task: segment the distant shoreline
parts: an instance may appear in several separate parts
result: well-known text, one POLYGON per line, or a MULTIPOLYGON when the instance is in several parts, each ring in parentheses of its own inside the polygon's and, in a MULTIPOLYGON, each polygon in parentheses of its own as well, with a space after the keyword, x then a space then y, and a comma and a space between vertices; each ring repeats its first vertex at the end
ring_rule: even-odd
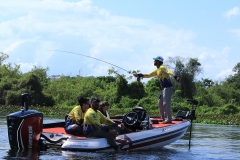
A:
MULTIPOLYGON (((198 114, 196 113, 197 120, 193 120, 193 123, 216 124, 225 125, 240 125, 240 116, 238 115, 233 115, 207 114, 198 114)), ((65 115, 69 113, 71 111, 71 107, 67 108, 69 107, 61 108, 63 107, 56 108, 58 107, 36 107, 32 106, 28 109, 35 110, 36 110, 43 113, 44 117, 62 118, 64 120, 65 115)), ((1 113, 0 116, 6 116, 10 114, 21 110, 19 106, 0 106, 1 113)), ((125 115, 129 110, 130 109, 123 110, 125 109, 121 110, 111 110, 109 111, 110 115, 114 116, 115 115, 125 115)), ((150 116, 158 116, 158 113, 157 113, 150 111, 148 112, 150 116)))

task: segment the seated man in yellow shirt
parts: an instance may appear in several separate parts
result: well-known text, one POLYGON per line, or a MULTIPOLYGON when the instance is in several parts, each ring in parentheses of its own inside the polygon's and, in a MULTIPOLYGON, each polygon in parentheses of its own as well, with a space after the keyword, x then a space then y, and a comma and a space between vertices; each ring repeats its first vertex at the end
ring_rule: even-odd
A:
POLYGON ((89 99, 87 99, 83 97, 78 97, 78 101, 79 105, 73 108, 71 112, 69 113, 67 118, 65 122, 65 129, 66 133, 78 136, 79 135, 84 135, 83 132, 83 124, 84 116, 89 107, 89 99))
MULTIPOLYGON (((91 108, 89 108, 85 115, 84 120, 84 128, 83 126, 84 133, 86 136, 87 137, 91 137, 106 138, 110 146, 117 151, 120 152, 122 151, 117 144, 115 140, 116 140, 117 132, 112 128, 117 127, 118 127, 122 129, 125 127, 120 124, 119 125, 110 119, 104 116, 98 109, 100 100, 95 97, 91 99, 91 108)), ((120 141, 119 139, 117 140, 121 143, 126 143, 126 140, 121 139, 120 141)))

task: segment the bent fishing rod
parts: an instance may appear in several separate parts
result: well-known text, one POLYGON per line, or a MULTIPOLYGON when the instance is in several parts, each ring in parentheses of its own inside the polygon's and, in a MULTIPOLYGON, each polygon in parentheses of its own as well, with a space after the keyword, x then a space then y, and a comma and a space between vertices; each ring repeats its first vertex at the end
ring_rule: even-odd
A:
POLYGON ((102 60, 97 58, 82 54, 73 52, 58 50, 46 50, 49 51, 60 52, 64 53, 68 53, 82 56, 94 59, 108 64, 116 67, 129 73, 130 75, 130 71, 127 71, 127 70, 120 67, 116 65, 102 60))
MULTIPOLYGON (((68 53, 78 55, 94 59, 108 64, 116 67, 127 72, 129 73, 127 74, 131 74, 131 71, 127 71, 127 70, 114 64, 107 62, 97 58, 82 54, 68 51, 56 50, 46 50, 49 51, 57 52, 68 53)), ((138 85, 139 87, 139 83, 142 78, 138 77, 137 78, 138 85)), ((144 95, 141 93, 141 89, 140 91, 139 89, 140 93, 140 94, 144 95)))

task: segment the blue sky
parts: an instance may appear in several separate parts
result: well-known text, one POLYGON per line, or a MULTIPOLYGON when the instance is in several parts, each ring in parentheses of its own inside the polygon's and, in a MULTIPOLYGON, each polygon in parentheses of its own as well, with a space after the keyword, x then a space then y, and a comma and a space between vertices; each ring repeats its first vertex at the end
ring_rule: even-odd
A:
MULTIPOLYGON (((74 0, 21 0, 17 1, 11 0, 6 1, 1 1, 0 10, 0 51, 9 55, 8 62, 21 65, 21 71, 25 73, 31 70, 33 66, 49 68, 48 75, 65 75, 74 76, 79 74, 83 76, 103 76, 107 75, 108 71, 112 66, 103 62, 75 54, 53 51, 58 50, 81 54, 103 60, 118 66, 127 70, 139 70, 143 73, 148 73, 155 69, 152 58, 161 55, 167 61, 169 57, 198 58, 202 65, 203 71, 197 78, 209 78, 213 80, 223 80, 227 76, 233 74, 232 69, 240 60, 240 0, 234 0, 229 1, 223 0, 190 0, 173 1, 153 0, 149 1, 145 0, 84 0, 80 1, 74 0)), ((126 71, 116 68, 122 74, 129 75, 126 71)))

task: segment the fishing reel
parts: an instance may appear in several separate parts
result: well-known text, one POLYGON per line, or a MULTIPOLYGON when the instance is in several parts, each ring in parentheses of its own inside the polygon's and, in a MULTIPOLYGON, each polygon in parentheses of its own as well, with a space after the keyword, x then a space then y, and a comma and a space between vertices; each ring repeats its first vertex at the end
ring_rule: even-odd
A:
POLYGON ((143 74, 139 73, 141 74, 137 74, 137 81, 140 82, 141 80, 142 78, 143 80, 143 74))
POLYGON ((138 82, 142 81, 140 80, 143 79, 142 77, 138 76, 137 79, 138 82))

